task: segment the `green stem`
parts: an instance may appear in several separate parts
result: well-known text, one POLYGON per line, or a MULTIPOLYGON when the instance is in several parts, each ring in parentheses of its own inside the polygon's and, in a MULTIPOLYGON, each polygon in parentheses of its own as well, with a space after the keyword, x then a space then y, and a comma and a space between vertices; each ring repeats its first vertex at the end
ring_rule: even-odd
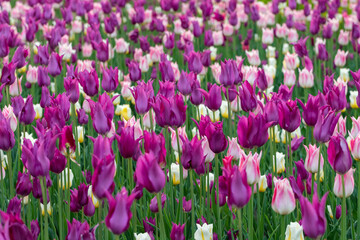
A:
POLYGON ((180 177, 180 185, 179 183, 180 191, 180 196, 179 203, 180 215, 179 222, 182 223, 183 219, 183 213, 182 209, 183 205, 183 201, 184 191, 183 186, 184 182, 183 177, 183 168, 181 162, 181 157, 180 142, 178 130, 178 128, 176 128, 176 133, 177 143, 179 159, 180 177))
POLYGON ((13 178, 12 161, 11 150, 10 150, 8 151, 7 152, 7 159, 8 167, 10 188, 10 196, 9 200, 10 199, 14 196, 14 185, 13 178))
POLYGON ((321 156, 321 152, 322 148, 320 147, 322 146, 320 143, 319 148, 319 152, 318 165, 317 180, 317 188, 318 196, 320 196, 320 173, 321 169, 320 168, 321 156))
POLYGON ((228 98, 227 96, 228 106, 228 124, 229 136, 232 136, 231 131, 232 127, 231 122, 231 103, 229 99, 229 87, 227 87, 227 94, 228 98))
MULTIPOLYGON (((63 218, 62 213, 63 215, 62 202, 62 190, 61 186, 58 186, 58 203, 59 219, 59 225, 60 239, 64 239, 63 236, 63 218)), ((59 173, 57 176, 57 183, 59 183, 59 173)), ((62 173, 60 173, 60 179, 62 179, 61 177, 62 173)))
POLYGON ((217 210, 217 217, 216 217, 219 233, 218 231, 219 239, 222 239, 222 226, 220 214, 220 210, 219 193, 219 161, 218 154, 215 154, 215 171, 216 187, 216 192, 217 210))
MULTIPOLYGON (((190 187, 192 199, 192 205, 195 206, 196 206, 195 199, 194 191, 193 180, 193 170, 191 169, 189 170, 190 180, 190 187)), ((192 237, 194 233, 193 229, 194 231, 193 227, 196 225, 195 218, 195 208, 192 208, 191 211, 191 235, 192 237)))
POLYGON ((314 173, 311 173, 311 201, 313 199, 314 189, 314 173))
POLYGON ((99 199, 98 215, 98 238, 102 239, 101 238, 103 237, 102 232, 102 222, 101 224, 102 220, 102 201, 100 200, 99 199))
POLYGON ((47 203, 47 199, 46 182, 46 177, 42 177, 40 180, 41 187, 42 191, 43 204, 44 208, 44 217, 45 221, 44 225, 45 225, 44 239, 47 240, 49 239, 48 222, 47 203))
POLYGON ((341 175, 342 181, 343 190, 342 188, 343 195, 342 200, 342 205, 341 222, 341 240, 346 240, 346 230, 347 232, 346 225, 346 203, 345 190, 345 186, 344 175, 341 175))
POLYGON ((156 198, 157 196, 158 211, 160 219, 160 240, 162 240, 166 239, 165 232, 164 232, 165 230, 163 216, 162 210, 161 197, 161 192, 159 192, 158 194, 157 192, 156 198))
POLYGON ((239 231, 238 236, 239 240, 242 240, 243 239, 242 228, 242 210, 240 207, 238 210, 237 208, 238 215, 239 231))
MULTIPOLYGON (((248 207, 248 214, 249 234, 248 238, 249 240, 253 240, 253 231, 254 233, 253 228, 253 194, 251 194, 250 201, 248 207)), ((251 185, 252 193, 254 188, 253 186, 252 186, 251 185)))
POLYGON ((281 220, 281 227, 280 232, 281 230, 280 234, 280 238, 278 239, 285 239, 285 219, 286 215, 282 215, 280 216, 281 220))
POLYGON ((358 188, 357 205, 357 219, 358 217, 357 226, 357 236, 360 236, 360 194, 359 196, 360 192, 360 161, 357 161, 357 165, 358 165, 357 169, 358 173, 358 182, 357 184, 358 188))

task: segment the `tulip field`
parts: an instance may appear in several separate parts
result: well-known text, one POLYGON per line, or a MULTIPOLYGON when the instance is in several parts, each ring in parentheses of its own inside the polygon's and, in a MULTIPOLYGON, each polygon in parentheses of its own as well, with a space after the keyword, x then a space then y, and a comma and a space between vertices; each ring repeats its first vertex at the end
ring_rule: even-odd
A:
POLYGON ((0 240, 129 240, 263 240, 333 240, 360 239, 360 1, 354 0, 44 0, 2 0, 0 7, 0 240))

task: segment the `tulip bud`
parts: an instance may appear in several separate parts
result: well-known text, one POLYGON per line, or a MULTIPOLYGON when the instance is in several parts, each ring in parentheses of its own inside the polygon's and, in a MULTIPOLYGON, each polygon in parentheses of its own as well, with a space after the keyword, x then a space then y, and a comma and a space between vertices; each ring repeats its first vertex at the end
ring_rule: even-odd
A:
POLYGON ((343 188, 345 186, 345 196, 346 198, 350 196, 353 193, 354 189, 354 179, 353 174, 355 171, 355 169, 351 168, 350 170, 343 175, 344 177, 344 186, 343 185, 342 180, 342 175, 341 175, 337 173, 335 177, 333 191, 336 196, 340 198, 343 198, 343 188))
POLYGON ((274 192, 272 200, 272 209, 276 212, 282 215, 286 215, 292 212, 295 208, 295 200, 294 193, 291 187, 289 180, 285 178, 281 180, 279 179, 274 178, 274 182, 275 186, 274 192))

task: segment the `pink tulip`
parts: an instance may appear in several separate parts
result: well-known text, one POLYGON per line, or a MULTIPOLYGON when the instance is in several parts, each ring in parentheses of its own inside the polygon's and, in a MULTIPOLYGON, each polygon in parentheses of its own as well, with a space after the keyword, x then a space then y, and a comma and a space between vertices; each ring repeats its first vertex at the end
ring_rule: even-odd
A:
MULTIPOLYGON (((319 154, 320 148, 316 147, 316 145, 309 145, 309 147, 305 146, 304 145, 306 152, 305 164, 305 168, 308 172, 312 173, 316 173, 319 171, 318 166, 319 168, 319 154)), ((324 160, 322 155, 321 154, 320 164, 320 172, 323 168, 324 160)))
POLYGON ((349 43, 350 35, 349 37, 349 32, 342 30, 341 29, 338 37, 338 43, 343 46, 345 46, 349 43))
POLYGON ((274 177, 274 182, 275 186, 274 193, 272 199, 272 208, 273 210, 281 215, 286 215, 292 212, 295 208, 295 198, 294 193, 290 184, 289 180, 285 178, 283 179, 278 179, 274 177))
POLYGON ((82 53, 84 57, 91 57, 93 49, 91 44, 87 43, 85 43, 82 47, 82 53))
POLYGON ((245 170, 247 175, 247 181, 249 185, 252 185, 258 182, 260 178, 261 174, 260 173, 260 166, 259 166, 261 158, 262 152, 253 154, 251 151, 248 155, 244 154, 241 157, 239 165, 240 171, 245 170))
POLYGON ((118 53, 127 53, 129 50, 129 43, 128 43, 122 38, 115 40, 115 51, 118 53))
POLYGON ((143 71, 143 73, 148 71, 149 69, 149 62, 147 56, 140 56, 139 59, 139 67, 141 71, 142 73, 143 71))
POLYGON ((273 43, 274 39, 274 35, 273 30, 268 28, 264 28, 262 34, 262 42, 263 44, 267 44, 269 45, 273 43))
POLYGON ((234 29, 234 27, 228 23, 224 23, 223 28, 223 32, 224 36, 229 36, 233 35, 234 29))
MULTIPOLYGON (((347 198, 348 197, 353 193, 354 189, 354 179, 353 174, 355 171, 355 169, 351 168, 348 172, 344 174, 345 193, 345 197, 347 198)), ((335 195, 340 198, 343 198, 343 192, 342 175, 341 175, 337 173, 335 177, 333 190, 335 195)))
POLYGON ((239 144, 238 143, 237 138, 232 138, 228 137, 229 143, 228 151, 227 152, 227 156, 232 156, 233 158, 233 160, 240 160, 241 158, 241 157, 245 155, 245 152, 241 149, 239 144))
POLYGON ((346 52, 342 50, 338 49, 337 53, 334 60, 334 64, 338 67, 342 67, 345 66, 346 62, 346 57, 347 59, 348 52, 346 52))
POLYGON ((355 117, 351 117, 352 123, 352 128, 350 132, 350 135, 355 138, 356 137, 357 137, 360 132, 360 117, 359 117, 356 119, 355 117))
POLYGON ((295 71, 293 70, 288 70, 284 68, 283 67, 282 71, 284 75, 284 84, 289 87, 293 87, 291 86, 295 85, 296 79, 295 71))
POLYGON ((281 25, 279 24, 276 25, 276 36, 279 38, 285 38, 287 36, 288 30, 288 29, 285 23, 281 25))
POLYGON ((345 137, 346 133, 346 116, 344 119, 341 115, 340 117, 334 131, 333 136, 337 136, 335 135, 340 134, 345 137))
POLYGON ((245 79, 252 85, 253 85, 257 77, 258 72, 258 68, 255 66, 244 66, 242 69, 244 77, 244 79, 245 79))
POLYGON ((224 37, 222 31, 214 31, 212 35, 213 37, 215 47, 216 46, 220 46, 222 45, 224 41, 224 37))
POLYGON ((286 54, 284 58, 285 65, 288 70, 293 70, 297 68, 299 61, 298 57, 296 53, 286 53, 286 54))
POLYGON ((287 38, 289 43, 297 42, 299 37, 297 31, 298 30, 291 28, 293 29, 289 29, 287 34, 287 38))
POLYGON ((249 63, 254 66, 259 66, 261 62, 259 55, 259 51, 254 49, 250 51, 246 51, 246 53, 249 63))
POLYGON ((32 84, 37 83, 38 75, 38 67, 36 66, 32 66, 30 64, 26 75, 26 80, 30 83, 32 84))
POLYGON ((162 45, 160 46, 150 47, 150 58, 152 62, 158 62, 160 61, 160 57, 163 53, 163 49, 162 45))
POLYGON ((360 161, 360 135, 357 135, 354 139, 351 135, 350 137, 351 137, 350 143, 351 153, 355 161, 360 161))
POLYGON ((299 70, 299 85, 303 88, 312 88, 314 85, 314 79, 313 70, 310 71, 305 68, 301 70, 299 70))
POLYGON ((10 96, 17 96, 21 95, 22 91, 21 80, 22 82, 22 75, 21 77, 16 79, 16 81, 12 84, 11 84, 9 88, 9 92, 10 96))
POLYGON ((13 110, 12 106, 5 106, 2 111, 3 116, 10 122, 10 126, 13 132, 15 132, 15 131, 17 127, 17 119, 13 111, 13 110))
POLYGON ((209 143, 206 137, 204 137, 202 141, 202 143, 203 153, 205 157, 205 163, 209 163, 214 159, 215 155, 215 154, 210 148, 209 143))

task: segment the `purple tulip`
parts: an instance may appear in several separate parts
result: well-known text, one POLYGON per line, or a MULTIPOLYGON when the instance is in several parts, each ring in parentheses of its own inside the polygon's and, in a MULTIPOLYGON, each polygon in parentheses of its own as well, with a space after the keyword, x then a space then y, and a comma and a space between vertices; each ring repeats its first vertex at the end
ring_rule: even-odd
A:
POLYGON ((65 240, 80 239, 95 239, 95 228, 90 229, 90 227, 86 221, 83 223, 82 223, 74 218, 71 224, 67 219, 68 231, 68 233, 65 239, 65 240))
POLYGON ((294 86, 290 89, 285 85, 281 85, 278 90, 278 98, 284 101, 287 101, 291 99, 292 97, 293 90, 294 86))
POLYGON ((150 44, 147 39, 147 36, 140 36, 139 38, 140 46, 142 50, 142 51, 147 52, 149 52, 150 46, 150 44))
POLYGON ((29 170, 30 174, 34 177, 43 176, 45 176, 49 174, 50 162, 47 156, 46 155, 45 147, 45 143, 41 141, 40 143, 33 146, 32 145, 28 146, 24 144, 22 146, 22 153, 21 158, 23 162, 25 167, 29 170))
POLYGON ((314 127, 314 137, 316 141, 323 143, 325 143, 329 141, 331 136, 332 136, 336 126, 339 118, 340 118, 340 113, 336 114, 332 109, 331 111, 329 106, 325 106, 325 107, 320 108, 318 119, 314 127))
POLYGON ((79 82, 83 88, 84 92, 89 96, 92 97, 98 94, 99 86, 99 81, 97 73, 95 69, 93 69, 89 72, 86 70, 82 72, 79 73, 79 82))
POLYGON ((102 41, 101 41, 98 43, 94 41, 92 41, 92 44, 94 48, 97 52, 96 56, 98 60, 102 62, 106 62, 109 58, 109 42, 107 38, 106 43, 105 43, 102 41))
POLYGON ((21 173, 19 170, 16 186, 16 194, 20 195, 24 197, 29 195, 31 192, 32 188, 32 184, 31 182, 29 173, 21 173))
POLYGON ((333 87, 326 95, 327 102, 334 111, 339 112, 337 111, 342 111, 346 106, 347 102, 346 95, 346 88, 343 86, 335 86, 337 87, 333 87))
POLYGON ((20 112, 19 119, 20 122, 25 125, 28 125, 32 123, 36 115, 33 104, 33 97, 30 95, 29 95, 26 100, 20 112))
POLYGON ((224 151, 227 147, 228 146, 228 142, 226 137, 223 132, 223 126, 221 121, 213 123, 214 122, 209 122, 205 130, 205 136, 207 137, 209 144, 210 149, 215 153, 220 153, 224 151))
POLYGON ((301 208, 302 216, 302 225, 304 232, 307 236, 311 238, 316 239, 322 236, 325 232, 327 223, 325 215, 325 211, 326 201, 328 194, 327 192, 323 197, 319 203, 318 195, 316 191, 314 191, 313 202, 312 204, 307 198, 301 196, 299 200, 301 208))
POLYGON ((209 84, 208 86, 209 92, 204 91, 206 90, 200 89, 200 90, 205 98, 205 104, 210 110, 215 111, 219 109, 222 103, 221 88, 216 84, 209 84))
POLYGON ((82 109, 77 110, 78 121, 80 125, 86 125, 88 122, 88 116, 85 111, 85 110, 81 108, 82 109))
POLYGON ((55 151, 54 156, 51 160, 50 158, 50 171, 56 173, 56 174, 60 174, 65 168, 67 163, 67 160, 65 156, 56 148, 55 151))
POLYGON ((131 158, 140 150, 139 148, 139 144, 140 138, 136 139, 135 138, 135 128, 132 126, 122 127, 120 136, 116 134, 116 138, 118 142, 118 148, 122 157, 125 158, 131 158))
POLYGON ((220 83, 226 87, 228 87, 234 85, 234 83, 236 83, 240 82, 240 77, 238 69, 235 61, 231 59, 229 60, 224 61, 226 62, 221 62, 221 72, 219 78, 220 83))
POLYGON ((172 66, 171 67, 171 62, 166 59, 165 59, 159 63, 159 70, 161 74, 161 80, 164 82, 168 82, 166 81, 172 82, 176 81, 175 80, 174 72, 172 66))
POLYGON ((338 173, 342 175, 346 173, 351 168, 352 164, 352 160, 350 151, 346 139, 340 134, 331 137, 329 143, 327 151, 328 156, 328 160, 332 168, 338 173))
POLYGON ((279 120, 279 126, 288 132, 292 132, 294 131, 300 126, 301 120, 300 112, 295 101, 290 100, 286 102, 284 101, 280 101, 278 102, 279 120))
POLYGON ((139 65, 136 61, 132 60, 128 65, 129 75, 131 81, 135 82, 141 79, 141 69, 140 71, 139 65))
POLYGON ((181 165, 186 169, 197 169, 204 162, 205 158, 203 151, 202 145, 202 141, 200 140, 195 136, 191 141, 187 139, 182 138, 183 145, 182 146, 181 165))
POLYGON ((107 68, 103 69, 103 78, 101 84, 102 88, 107 92, 109 93, 115 91, 119 83, 118 76, 118 69, 116 66, 115 68, 109 67, 111 68, 107 68))
POLYGON ((268 87, 268 85, 267 78, 263 69, 259 69, 261 70, 258 70, 256 79, 255 82, 256 80, 256 85, 263 91, 265 91, 268 87))
POLYGON ((49 87, 43 86, 41 89, 41 93, 40 106, 43 108, 49 107, 51 104, 51 99, 50 92, 48 88, 49 87))
POLYGON ((110 155, 113 155, 112 144, 113 138, 110 138, 104 137, 101 135, 99 135, 96 139, 90 136, 87 136, 91 139, 94 144, 93 148, 92 163, 93 168, 96 169, 98 164, 100 160, 110 155))
POLYGON ((112 196, 108 196, 109 208, 108 214, 105 219, 106 226, 115 234, 119 235, 126 231, 129 227, 130 221, 132 217, 131 208, 134 199, 134 195, 128 195, 127 191, 124 186, 121 191, 113 198, 112 196))
POLYGON ((15 82, 16 76, 15 77, 16 64, 15 64, 12 62, 8 63, 5 63, 3 66, 1 74, 1 83, 8 85, 12 85, 15 82))
MULTIPOLYGON (((158 206, 157 198, 156 196, 151 199, 149 209, 150 207, 151 212, 156 213, 159 211, 158 206)), ((163 192, 161 195, 161 208, 163 209, 167 198, 165 194, 163 192)))
POLYGON ((17 69, 24 67, 26 64, 26 59, 29 54, 29 50, 24 48, 23 46, 20 46, 16 49, 11 62, 13 62, 15 65, 17 69))
POLYGON ((244 116, 239 117, 238 128, 237 126, 238 141, 240 145, 245 148, 261 147, 265 144, 268 139, 268 128, 271 126, 272 122, 267 122, 264 115, 260 114, 260 113, 255 116, 254 113, 250 112, 248 117, 244 116))
POLYGON ((73 136, 72 125, 69 125, 62 128, 61 133, 59 139, 59 150, 65 155, 75 152, 76 148, 76 144, 73 136))
POLYGON ((90 105, 91 109, 91 113, 90 113, 93 124, 93 126, 96 132, 100 134, 105 134, 110 131, 112 122, 112 118, 109 118, 104 110, 102 105, 98 102, 91 102, 90 105))
POLYGON ((186 96, 192 93, 193 87, 194 85, 195 87, 195 81, 197 81, 196 76, 193 72, 188 73, 184 71, 182 71, 179 79, 177 85, 179 92, 186 96))
POLYGON ((113 192, 115 186, 114 182, 114 178, 116 170, 115 166, 114 155, 108 155, 99 161, 95 169, 92 179, 92 189, 94 194, 98 199, 102 199, 113 192))
POLYGON ((10 125, 10 120, 8 120, 4 117, 2 113, 0 113, 0 149, 4 151, 6 151, 10 150, 14 147, 15 143, 14 133, 11 128, 10 125))
POLYGON ((214 39, 213 41, 212 31, 210 30, 206 30, 204 36, 204 45, 208 47, 210 47, 214 45, 214 39))
POLYGON ((266 122, 272 122, 272 126, 274 126, 278 124, 279 120, 279 114, 277 104, 277 100, 274 98, 272 98, 269 102, 268 100, 264 108, 264 115, 266 122))
POLYGON ((42 46, 41 45, 37 47, 38 51, 38 54, 34 56, 34 61, 39 64, 47 66, 49 62, 49 50, 48 45, 42 46))
POLYGON ((143 138, 144 148, 145 153, 152 153, 158 160, 158 162, 161 167, 165 167, 166 163, 166 154, 165 139, 162 133, 158 134, 158 135, 154 132, 149 132, 145 130, 143 134, 143 138))
POLYGON ((164 172, 160 167, 153 153, 144 153, 146 154, 140 156, 138 159, 135 172, 136 178, 139 184, 140 184, 145 188, 151 193, 156 193, 161 191, 165 185, 165 176, 164 172))
POLYGON ((178 225, 174 223, 173 224, 170 234, 170 239, 173 240, 185 240, 184 230, 185 228, 185 222, 182 226, 181 224, 178 225))
POLYGON ((302 180, 306 180, 309 176, 309 172, 307 172, 306 168, 305 170, 304 162, 301 158, 299 161, 295 161, 295 163, 297 170, 298 175, 300 176, 302 180))
POLYGON ((254 87, 252 87, 248 81, 245 81, 239 89, 239 95, 241 102, 241 109, 247 112, 253 111, 257 106, 257 98, 255 94, 254 87))
POLYGON ((248 183, 247 180, 247 175, 245 169, 241 170, 237 166, 233 166, 227 180, 227 192, 228 200, 227 200, 229 207, 230 207, 234 206, 238 208, 242 208, 249 202, 252 192, 251 188, 248 183))
POLYGON ((319 102, 320 100, 318 96, 314 96, 310 95, 308 97, 308 102, 307 100, 306 105, 299 99, 297 99, 298 103, 300 104, 303 109, 303 113, 302 115, 305 122, 308 126, 315 126, 316 123, 318 118, 319 108, 319 102))
POLYGON ((58 54, 55 52, 53 52, 50 57, 49 63, 47 68, 48 72, 51 76, 55 77, 61 74, 62 68, 62 57, 58 54))
POLYGON ((319 59, 323 61, 327 61, 328 59, 328 52, 327 52, 325 44, 319 43, 318 46, 318 57, 317 55, 318 59, 319 59))
POLYGON ((38 77, 38 85, 41 87, 46 86, 46 87, 50 85, 50 77, 49 77, 47 68, 42 66, 39 66, 37 71, 38 77))
POLYGON ((64 87, 66 91, 66 95, 68 96, 70 102, 72 103, 76 103, 79 99, 80 94, 79 90, 79 86, 78 79, 74 77, 65 77, 64 80, 64 87))
POLYGON ((184 104, 183 97, 178 94, 173 97, 169 98, 169 99, 161 95, 158 95, 155 100, 155 103, 153 104, 153 108, 156 115, 155 119, 156 119, 157 124, 162 127, 168 126, 175 127, 179 127, 183 125, 186 119, 186 110, 187 106, 185 105, 184 104))
POLYGON ((191 71, 195 73, 195 74, 199 74, 202 71, 203 67, 201 60, 201 54, 193 51, 187 56, 188 67, 189 71, 191 71))
POLYGON ((298 137, 296 134, 295 139, 294 137, 291 141, 291 150, 292 152, 296 151, 299 147, 301 143, 302 143, 305 138, 306 137, 300 136, 302 137, 298 137))

